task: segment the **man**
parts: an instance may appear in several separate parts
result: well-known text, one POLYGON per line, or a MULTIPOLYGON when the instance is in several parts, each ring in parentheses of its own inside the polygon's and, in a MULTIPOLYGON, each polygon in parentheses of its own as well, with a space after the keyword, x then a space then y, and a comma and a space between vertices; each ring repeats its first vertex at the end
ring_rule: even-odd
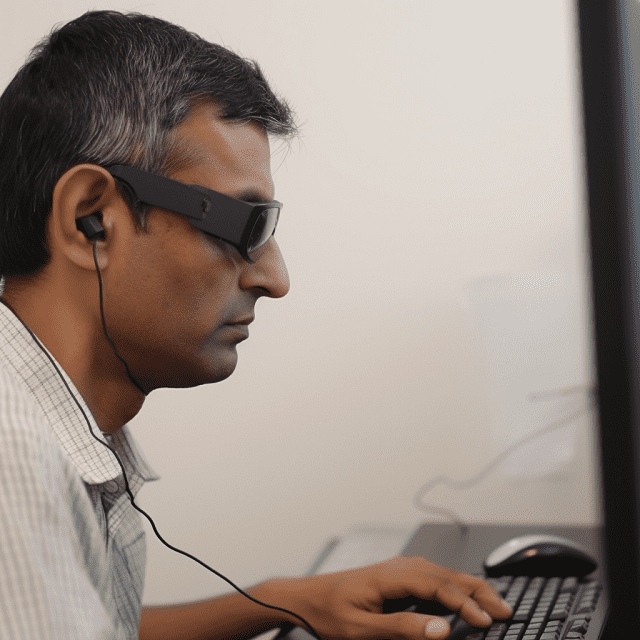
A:
MULTIPOLYGON (((268 135, 290 136, 296 131, 289 107, 272 93, 257 65, 162 20, 141 15, 102 11, 88 13, 59 29, 39 44, 0 98, 0 274, 5 280, 0 309, 0 637, 13 639, 78 638, 245 638, 287 622, 303 623, 288 613, 266 608, 238 594, 173 607, 141 607, 145 558, 144 533, 126 489, 135 495, 145 481, 155 479, 126 426, 154 388, 204 385, 229 377, 237 363, 236 344, 246 337, 258 297, 282 298, 289 291, 288 273, 271 228, 277 219, 268 135), (194 226, 212 202, 225 201, 206 216, 206 224, 232 224, 232 202, 216 194, 269 206, 256 209, 266 234, 256 245, 194 226), (202 210, 193 218, 176 211, 182 204, 149 207, 149 199, 165 203, 167 191, 186 185, 198 185, 188 196, 202 194, 202 210), (170 177, 142 200, 135 191, 154 176, 170 177), (122 469, 104 443, 108 443, 122 460, 122 469), (91 215, 100 232, 85 225, 91 215)), ((410 613, 381 614, 383 600, 411 595, 443 602, 477 627, 513 613, 487 582, 414 558, 398 558, 369 567, 321 576, 271 579, 248 590, 253 597, 303 616, 322 638, 443 638, 450 630, 442 618, 410 613)))

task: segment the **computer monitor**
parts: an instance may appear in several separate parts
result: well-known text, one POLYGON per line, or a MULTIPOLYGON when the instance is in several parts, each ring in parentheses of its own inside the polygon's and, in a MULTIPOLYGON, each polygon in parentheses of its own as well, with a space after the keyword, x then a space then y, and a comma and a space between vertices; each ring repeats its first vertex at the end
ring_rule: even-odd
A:
POLYGON ((597 378, 598 414, 606 561, 605 565, 611 609, 605 637, 616 637, 613 625, 620 624, 620 631, 640 630, 640 347, 640 253, 638 245, 640 222, 640 3, 636 0, 575 0, 578 19, 582 82, 585 164, 587 181, 588 225, 591 267, 594 356, 597 378))

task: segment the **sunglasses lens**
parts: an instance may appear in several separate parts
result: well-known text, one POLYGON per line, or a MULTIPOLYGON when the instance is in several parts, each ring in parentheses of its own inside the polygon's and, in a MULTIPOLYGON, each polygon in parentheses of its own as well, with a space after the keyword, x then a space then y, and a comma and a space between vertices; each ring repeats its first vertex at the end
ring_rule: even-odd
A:
POLYGON ((271 208, 263 210, 256 220, 252 229, 247 245, 247 252, 250 253, 259 248, 266 243, 274 232, 276 227, 279 215, 279 208, 271 208))

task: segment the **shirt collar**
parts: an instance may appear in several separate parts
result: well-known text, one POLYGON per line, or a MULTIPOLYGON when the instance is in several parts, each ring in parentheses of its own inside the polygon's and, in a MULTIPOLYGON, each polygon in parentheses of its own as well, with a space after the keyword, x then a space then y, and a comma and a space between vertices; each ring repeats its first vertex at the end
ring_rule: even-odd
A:
POLYGON ((65 371, 38 338, 34 338, 16 314, 0 300, 0 357, 11 366, 33 395, 51 426, 63 449, 69 457, 84 481, 90 484, 98 484, 115 479, 123 473, 112 452, 105 445, 113 446, 121 459, 130 482, 136 490, 145 482, 160 479, 148 464, 143 454, 126 425, 120 428, 107 443, 84 400, 65 371), (87 420, 90 425, 94 436, 90 434, 87 420))

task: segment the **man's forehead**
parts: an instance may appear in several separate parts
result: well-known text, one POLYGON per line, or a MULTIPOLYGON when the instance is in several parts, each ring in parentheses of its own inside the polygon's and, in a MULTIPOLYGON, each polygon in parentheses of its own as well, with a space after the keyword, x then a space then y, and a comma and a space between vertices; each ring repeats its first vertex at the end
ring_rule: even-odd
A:
MULTIPOLYGON (((237 188, 252 188, 260 192, 272 190, 272 181, 270 169, 270 152, 268 136, 259 124, 252 122, 241 123, 222 120, 219 116, 220 110, 209 103, 195 106, 185 120, 175 130, 175 146, 179 156, 186 156, 188 163, 178 162, 182 167, 190 169, 189 174, 195 172, 210 183, 205 185, 215 188, 211 181, 225 183, 237 183, 237 188)), ((174 176, 179 179, 181 171, 174 176)))
POLYGON ((232 165, 241 164, 261 164, 268 163, 270 159, 270 153, 268 136, 262 127, 254 122, 238 122, 222 120, 219 116, 220 109, 209 103, 196 105, 187 118, 176 128, 175 135, 180 144, 190 147, 201 161, 221 162, 232 165))

